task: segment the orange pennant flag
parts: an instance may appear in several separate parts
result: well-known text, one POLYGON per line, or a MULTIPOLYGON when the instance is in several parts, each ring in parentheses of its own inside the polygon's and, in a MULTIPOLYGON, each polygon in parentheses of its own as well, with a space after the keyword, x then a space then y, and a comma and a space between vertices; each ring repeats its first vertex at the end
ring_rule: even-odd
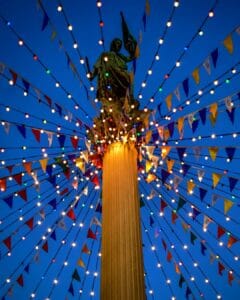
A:
POLYGON ((162 146, 161 148, 162 152, 161 150, 161 154, 163 161, 166 157, 166 155, 167 157, 171 149, 171 146, 162 146))
POLYGON ((168 129, 166 128, 165 128, 163 133, 164 141, 167 141, 169 139, 170 135, 170 133, 168 129))
POLYGON ((235 237, 231 236, 230 235, 227 246, 229 249, 233 244, 237 242, 237 239, 235 237))
POLYGON ((218 103, 213 103, 212 105, 211 103, 209 110, 213 117, 214 118, 216 118, 218 109, 218 103))
POLYGON ((179 267, 177 263, 175 263, 175 270, 177 274, 180 274, 181 273, 179 267))
POLYGON ((193 190, 195 186, 195 183, 193 181, 189 180, 187 183, 187 188, 188 194, 193 194, 193 190))
POLYGON ((152 135, 152 131, 150 130, 146 133, 145 140, 145 141, 147 145, 151 139, 152 135))
POLYGON ((171 159, 167 159, 166 161, 167 167, 169 174, 172 170, 173 166, 175 162, 175 161, 171 159))
POLYGON ((156 175, 155 175, 151 173, 149 174, 148 175, 146 179, 146 182, 149 183, 150 183, 156 179, 156 175))
POLYGON ((166 97, 165 101, 168 109, 170 112, 172 105, 172 94, 170 94, 166 97))
POLYGON ((182 136, 184 124, 184 115, 182 118, 181 116, 178 120, 177 125, 180 137, 181 136, 182 136))
POLYGON ((26 171, 30 176, 31 174, 32 166, 32 162, 25 162, 27 163, 23 163, 23 165, 26 171))
POLYGON ((85 265, 82 259, 79 259, 77 263, 80 267, 85 268, 85 265))
POLYGON ((229 35, 224 39, 223 43, 225 47, 231 55, 233 52, 233 47, 234 49, 233 44, 233 42, 231 34, 229 35))
POLYGON ((222 176, 221 174, 216 173, 212 173, 213 187, 215 188, 220 180, 222 176))
POLYGON ((192 73, 193 78, 196 84, 199 84, 200 80, 199 72, 199 68, 196 68, 192 73))
POLYGON ((213 147, 209 147, 208 149, 210 154, 211 159, 214 161, 215 161, 218 151, 219 148, 214 146, 213 147))
POLYGON ((39 160, 39 162, 43 171, 43 172, 47 172, 46 171, 48 160, 48 158, 44 158, 44 159, 39 160))
POLYGON ((81 173, 85 173, 85 161, 83 159, 79 158, 77 159, 76 160, 76 166, 83 172, 81 173))
POLYGON ((226 199, 224 199, 224 214, 225 214, 230 210, 234 203, 230 200, 226 199))

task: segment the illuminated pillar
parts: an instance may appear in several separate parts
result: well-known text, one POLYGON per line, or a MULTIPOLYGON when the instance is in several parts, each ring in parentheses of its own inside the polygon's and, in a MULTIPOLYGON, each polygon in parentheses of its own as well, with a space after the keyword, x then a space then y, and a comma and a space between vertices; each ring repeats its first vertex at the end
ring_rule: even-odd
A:
POLYGON ((103 159, 103 199, 102 222, 102 242, 101 275, 101 300, 142 300, 146 299, 145 294, 143 261, 140 219, 140 213, 137 176, 137 152, 134 146, 128 143, 124 144, 119 142, 110 145, 103 159))

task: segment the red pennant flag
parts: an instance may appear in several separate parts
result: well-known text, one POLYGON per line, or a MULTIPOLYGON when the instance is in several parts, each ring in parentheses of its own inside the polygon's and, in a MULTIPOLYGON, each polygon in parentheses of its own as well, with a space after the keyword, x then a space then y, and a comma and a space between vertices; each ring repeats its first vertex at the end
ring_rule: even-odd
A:
POLYGON ((0 191, 4 192, 5 191, 6 191, 7 184, 6 183, 6 178, 1 178, 0 181, 0 191))
POLYGON ((79 140, 77 137, 71 137, 71 142, 74 149, 77 149, 79 140))
POLYGON ((18 184, 21 185, 22 183, 22 174, 20 173, 18 174, 13 175, 13 177, 18 184))
POLYGON ((166 243, 162 238, 162 243, 165 250, 166 252, 167 247, 166 243))
POLYGON ((91 180, 92 183, 96 186, 100 186, 99 180, 97 175, 95 175, 91 180))
POLYGON ((18 77, 17 72, 16 74, 13 70, 9 70, 10 74, 11 72, 12 77, 13 85, 15 85, 18 77))
POLYGON ((43 250, 48 253, 48 242, 46 241, 42 247, 43 250))
POLYGON ((85 243, 81 251, 82 253, 89 254, 91 253, 86 244, 85 243))
POLYGON ((27 196, 26 189, 19 191, 16 193, 25 201, 27 201, 27 196))
POLYGON ((46 95, 44 95, 45 99, 46 99, 48 104, 49 104, 50 108, 52 105, 52 101, 50 97, 46 95))
POLYGON ((9 251, 10 250, 11 252, 11 236, 10 236, 4 240, 3 241, 4 245, 5 244, 9 251))
POLYGON ((36 141, 40 142, 40 132, 41 134, 40 130, 32 128, 32 133, 34 134, 36 141))
POLYGON ((14 165, 9 166, 5 167, 7 168, 10 174, 11 174, 13 169, 14 165))
POLYGON ((34 218, 33 217, 24 223, 32 230, 33 228, 34 222, 34 218))
POLYGON ((218 227, 217 238, 219 239, 224 233, 225 235, 225 229, 224 229, 219 226, 218 227))
POLYGON ((74 221, 76 221, 76 217, 73 209, 71 209, 67 212, 67 216, 74 221))
POLYGON ((231 271, 229 271, 228 274, 228 281, 229 285, 232 285, 232 281, 234 280, 233 272, 231 271))
POLYGON ((17 279, 17 283, 22 287, 24 286, 23 277, 22 273, 17 279))
POLYGON ((96 241, 97 238, 95 233, 93 233, 93 232, 90 228, 88 229, 87 238, 95 239, 96 241))
POLYGON ((27 163, 23 163, 23 165, 26 171, 30 176, 31 174, 32 166, 32 162, 25 162, 27 163))
POLYGON ((71 175, 71 171, 70 168, 66 168, 66 170, 64 172, 65 177, 69 180, 71 175))
POLYGON ((161 200, 161 205, 160 212, 162 212, 163 214, 165 207, 167 207, 167 203, 163 200, 161 200))
POLYGON ((229 238, 227 246, 229 249, 236 241, 237 243, 237 239, 235 237, 231 236, 229 236, 229 238))
POLYGON ((68 192, 68 188, 65 188, 64 190, 60 192, 60 194, 61 196, 67 193, 68 192))
POLYGON ((223 270, 225 270, 224 264, 223 266, 219 261, 218 266, 218 274, 221 275, 222 275, 223 270))
POLYGON ((176 212, 172 211, 172 219, 171 217, 172 221, 172 224, 175 224, 176 220, 177 220, 178 216, 176 212))
POLYGON ((172 255, 170 251, 168 251, 167 256, 167 261, 170 262, 172 258, 172 255))

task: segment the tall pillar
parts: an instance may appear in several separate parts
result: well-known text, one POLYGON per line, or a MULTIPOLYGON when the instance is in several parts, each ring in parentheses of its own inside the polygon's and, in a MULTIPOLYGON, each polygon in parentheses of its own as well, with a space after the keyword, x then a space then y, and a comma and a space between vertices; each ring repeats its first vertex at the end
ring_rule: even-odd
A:
POLYGON ((145 300, 144 274, 142 248, 139 201, 138 193, 137 170, 137 152, 134 146, 128 143, 125 144, 116 142, 108 147, 103 159, 103 191, 102 230, 102 244, 101 275, 101 300, 145 300))

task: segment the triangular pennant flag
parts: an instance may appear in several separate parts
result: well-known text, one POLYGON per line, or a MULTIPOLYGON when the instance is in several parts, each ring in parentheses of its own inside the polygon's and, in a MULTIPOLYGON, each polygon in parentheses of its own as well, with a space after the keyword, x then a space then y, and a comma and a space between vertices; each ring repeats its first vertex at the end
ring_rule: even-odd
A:
POLYGON ((186 175, 191 166, 187 164, 183 164, 182 166, 183 176, 187 176, 186 175))
POLYGON ((77 269, 75 269, 72 275, 72 278, 80 282, 81 280, 78 272, 77 269))
POLYGON ((229 35, 224 39, 223 43, 228 52, 231 54, 233 53, 233 48, 234 50, 232 36, 231 34, 229 35))
POLYGON ((232 192, 236 185, 238 181, 238 179, 232 177, 228 177, 229 181, 229 187, 231 192, 232 192))
POLYGON ((155 175, 151 173, 149 173, 146 179, 146 182, 149 183, 150 183, 156 179, 156 175, 155 175))
POLYGON ((11 208, 12 208, 13 202, 13 195, 11 195, 5 198, 3 198, 4 202, 11 208))
POLYGON ((23 275, 21 274, 17 279, 17 283, 22 287, 24 286, 23 275))
POLYGON ((214 146, 210 147, 207 149, 209 150, 210 156, 213 162, 214 161, 215 161, 218 151, 218 147, 214 146))
POLYGON ((99 213, 102 213, 102 207, 100 203, 101 202, 99 202, 96 207, 95 211, 99 213))
POLYGON ((167 246, 166 242, 162 239, 162 244, 165 251, 166 251, 167 247, 167 246))
POLYGON ((17 128, 23 137, 26 138, 26 129, 25 125, 16 125, 17 128))
POLYGON ((192 219, 195 220, 197 216, 201 213, 199 210, 194 207, 192 209, 192 219))
POLYGON ((149 224, 151 227, 152 227, 154 223, 154 220, 151 215, 150 216, 149 221, 150 219, 149 224))
POLYGON ((96 241, 97 238, 95 233, 93 233, 93 232, 90 228, 88 229, 87 238, 95 239, 96 241))
POLYGON ((178 206, 177 207, 177 211, 184 206, 186 202, 185 199, 184 199, 181 197, 179 197, 178 206))
POLYGON ((170 111, 172 107, 172 94, 170 94, 166 97, 165 101, 168 109, 170 111))
POLYGON ((208 74, 209 76, 211 74, 211 70, 210 59, 208 56, 203 63, 203 67, 204 67, 208 74))
POLYGON ((216 173, 212 173, 213 187, 215 188, 220 180, 222 176, 221 174, 216 173))
POLYGON ((216 68, 216 66, 218 58, 218 48, 215 49, 215 50, 211 52, 211 56, 214 68, 216 68))
POLYGON ((30 266, 29 264, 25 266, 24 271, 29 274, 29 270, 30 266))
POLYGON ((60 193, 61 197, 62 196, 68 193, 70 191, 68 190, 70 189, 67 188, 63 189, 60 193))
POLYGON ((3 240, 3 242, 8 249, 9 250, 11 251, 12 244, 11 241, 11 236, 7 237, 7 238, 3 240))
POLYGON ((180 268, 179 267, 177 263, 175 261, 175 271, 177 274, 181 274, 180 268))
POLYGON ((226 199, 224 199, 224 214, 228 214, 226 213, 230 210, 234 203, 230 200, 226 199))
POLYGON ((179 280, 179 287, 183 288, 182 287, 182 286, 185 281, 185 280, 182 274, 181 273, 179 280))
POLYGON ((85 265, 82 259, 79 259, 77 263, 78 265, 79 266, 83 268, 85 268, 85 265))
POLYGON ((146 160, 145 165, 145 170, 147 174, 153 166, 152 162, 148 160, 146 160))
POLYGON ((180 161, 183 161, 184 154, 186 150, 186 148, 184 147, 180 147, 176 149, 178 150, 177 151, 180 161))
POLYGON ((161 198, 160 212, 162 212, 163 213, 165 208, 165 206, 166 208, 168 204, 163 200, 161 198))
POLYGON ((161 156, 163 160, 167 157, 172 147, 170 146, 162 146, 161 149, 161 156))
POLYGON ((51 233, 50 238, 51 238, 56 241, 56 231, 55 230, 51 233))
POLYGON ((168 171, 170 174, 174 165, 175 161, 171 159, 167 159, 166 162, 168 171))
POLYGON ((170 251, 168 251, 167 254, 167 260, 169 263, 172 259, 172 255, 170 251))
POLYGON ((46 171, 48 160, 48 158, 44 158, 44 159, 39 160, 39 162, 43 171, 43 172, 47 172, 46 171))
POLYGON ((11 73, 12 77, 12 81, 13 85, 15 85, 18 77, 18 74, 14 72, 14 71, 10 69, 9 72, 11 73))
POLYGON ((174 132, 175 124, 175 122, 172 122, 168 124, 167 127, 169 131, 170 137, 172 137, 174 132))
POLYGON ((184 121, 185 117, 183 116, 184 117, 180 117, 177 122, 177 126, 179 133, 181 139, 183 136, 184 121))
POLYGON ((11 166, 6 166, 6 167, 11 175, 12 173, 12 172, 14 165, 9 165, 11 166))
POLYGON ((22 77, 22 82, 26 92, 28 93, 30 85, 30 83, 24 79, 22 77))
POLYGON ((89 255, 91 252, 88 248, 86 244, 84 244, 84 246, 82 248, 81 252, 89 255))
POLYGON ((27 221, 25 223, 32 231, 34 224, 34 218, 33 217, 31 218, 27 221))
POLYGON ((199 120, 197 119, 195 119, 192 124, 192 131, 194 134, 197 128, 198 128, 199 120))
POLYGON ((219 262, 218 263, 218 274, 222 276, 223 269, 224 271, 225 269, 225 268, 223 264, 219 262))
POLYGON ((79 140, 80 139, 75 136, 74 136, 72 137, 71 138, 71 142, 74 149, 77 149, 79 140))
POLYGON ((58 138, 59 143, 61 148, 63 148, 65 143, 66 137, 65 135, 61 134, 58 138))
POLYGON ((57 204, 56 198, 55 198, 48 202, 49 205, 52 206, 53 210, 56 210, 57 204))
POLYGON ((50 147, 51 147, 53 139, 53 133, 51 132, 46 132, 46 133, 48 137, 49 148, 50 147))
POLYGON ((47 165, 46 170, 46 171, 50 178, 52 176, 53 166, 51 165, 47 165))
POLYGON ((203 125, 205 125, 206 120, 206 116, 207 110, 208 109, 204 108, 200 110, 199 113, 200 118, 203 125))
POLYGON ((232 281, 234 280, 233 272, 230 270, 228 273, 228 282, 230 286, 232 285, 232 281))
POLYGON ((44 9, 43 11, 43 15, 44 13, 42 24, 41 31, 44 31, 47 26, 49 22, 49 18, 44 9))
POLYGON ((192 149, 194 153, 195 158, 198 160, 200 157, 201 151, 201 147, 197 146, 195 147, 192 148, 192 149))
POLYGON ((203 189, 204 188, 199 187, 199 193, 200 199, 202 202, 204 198, 207 193, 207 190, 203 189))
POLYGON ((189 91, 189 80, 187 77, 182 83, 184 91, 187 97, 188 97, 189 91))
POLYGON ((210 106, 209 110, 213 117, 214 118, 216 118, 218 109, 218 103, 214 102, 216 103, 212 103, 210 106))
POLYGON ((18 195, 25 201, 27 201, 27 194, 26 189, 24 189, 22 190, 17 192, 18 195))
POLYGON ((31 129, 34 136, 37 142, 40 142, 41 131, 39 129, 35 129, 33 128, 31 129))
POLYGON ((147 132, 145 136, 145 142, 147 145, 150 141, 152 136, 152 131, 151 130, 147 131, 147 132))
POLYGON ((44 251, 48 253, 48 241, 47 241, 43 244, 42 248, 44 251))
POLYGON ((97 175, 95 175, 91 178, 91 182, 96 186, 99 187, 100 185, 100 183, 97 175))
POLYGON ((64 229, 62 230, 66 230, 66 225, 63 219, 59 220, 58 224, 57 224, 59 228, 64 229))
POLYGON ((190 238, 191 244, 194 244, 194 242, 197 238, 197 237, 194 233, 190 231, 190 238))
POLYGON ((191 291, 189 287, 187 286, 185 295, 188 300, 189 298, 190 293, 191 295, 191 291))
POLYGON ((235 153, 236 149, 235 147, 226 147, 225 150, 228 157, 231 162, 233 158, 235 153))
POLYGON ((199 84, 200 80, 199 72, 199 68, 197 68, 192 72, 192 76, 196 84, 199 84))
POLYGON ((174 93, 178 101, 180 101, 181 98, 180 95, 179 85, 174 91, 174 93))
POLYGON ((16 174, 12 176, 16 182, 20 185, 22 184, 22 173, 18 173, 20 174, 16 174))
POLYGON ((228 241, 227 247, 229 248, 235 243, 238 241, 236 238, 230 235, 228 241))
POLYGON ((163 169, 161 169, 161 173, 162 183, 163 185, 165 183, 170 174, 170 173, 163 169))
POLYGON ((206 245, 205 247, 204 242, 202 242, 200 243, 201 247, 201 252, 204 256, 205 254, 206 249, 207 251, 206 245))
POLYGON ((230 112, 232 111, 233 107, 234 104, 233 104, 231 96, 227 96, 229 97, 224 98, 225 105, 227 110, 230 112))
POLYGON ((175 224, 178 217, 177 213, 174 211, 172 211, 171 219, 173 225, 174 224, 175 224))
POLYGON ((193 181, 189 180, 188 182, 187 180, 187 188, 188 194, 192 194, 195 186, 195 183, 193 181))
POLYGON ((52 176, 46 179, 55 187, 56 185, 56 175, 55 175, 53 176, 52 176))
POLYGON ((217 236, 218 240, 222 235, 224 235, 226 231, 224 231, 226 230, 218 225, 217 236))
POLYGON ((99 221, 97 217, 93 217, 91 224, 94 224, 101 227, 102 225, 100 221, 99 221))
POLYGON ((205 174, 205 171, 200 169, 197 171, 197 174, 199 182, 202 182, 203 178, 205 174))
POLYGON ((23 165, 26 171, 29 175, 31 175, 32 167, 32 162, 27 162, 23 163, 23 165))
POLYGON ((76 221, 76 217, 74 212, 73 209, 70 209, 67 213, 66 215, 71 219, 74 221, 76 221))
POLYGON ((69 288, 68 287, 68 291, 73 297, 74 295, 74 290, 72 282, 71 281, 69 288))
POLYGON ((204 215, 203 226, 203 231, 207 231, 208 226, 212 221, 212 219, 207 216, 204 215))

